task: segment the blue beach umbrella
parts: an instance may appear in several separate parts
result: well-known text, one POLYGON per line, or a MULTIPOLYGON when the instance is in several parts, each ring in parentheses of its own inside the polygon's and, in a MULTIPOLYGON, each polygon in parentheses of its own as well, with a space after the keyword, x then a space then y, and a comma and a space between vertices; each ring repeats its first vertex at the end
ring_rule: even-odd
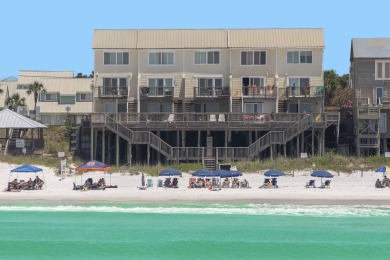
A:
POLYGON ((217 175, 214 175, 214 173, 207 170, 199 170, 195 171, 193 174, 192 172, 192 176, 203 177, 213 177, 217 175))
POLYGON ((215 176, 220 176, 221 178, 236 177, 242 176, 242 173, 238 171, 230 171, 222 170, 221 170, 214 171, 214 174, 219 174, 215 176))
POLYGON ((380 172, 384 174, 386 173, 390 173, 390 168, 386 166, 383 166, 375 170, 375 172, 380 172))
POLYGON ((273 169, 269 170, 264 173, 264 176, 271 177, 277 177, 284 176, 285 174, 285 173, 279 170, 273 169))
POLYGON ((167 169, 163 170, 163 171, 159 173, 159 176, 180 176, 181 178, 181 172, 175 169, 167 169))
POLYGON ((327 178, 332 178, 334 177, 333 174, 330 173, 330 172, 322 170, 319 170, 315 171, 310 175, 314 177, 327 178))

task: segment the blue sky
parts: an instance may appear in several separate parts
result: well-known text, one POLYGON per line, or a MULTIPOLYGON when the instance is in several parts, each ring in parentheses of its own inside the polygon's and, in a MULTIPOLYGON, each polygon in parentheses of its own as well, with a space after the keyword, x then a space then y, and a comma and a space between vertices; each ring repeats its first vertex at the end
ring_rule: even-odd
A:
POLYGON ((85 1, 79 0, 53 1, 33 0, 35 1, 5 0, 0 3, 0 80, 9 76, 18 76, 19 70, 67 70, 89 74, 93 69, 92 37, 94 29, 146 29, 193 28, 197 29, 210 28, 324 28, 326 47, 324 54, 324 69, 335 69, 340 75, 348 73, 351 38, 390 37, 389 22, 390 3, 384 0, 358 1, 312 1, 303 0, 255 1, 244 0, 236 1, 206 1, 202 0, 192 1, 147 0, 139 1, 112 0, 108 1, 85 1))

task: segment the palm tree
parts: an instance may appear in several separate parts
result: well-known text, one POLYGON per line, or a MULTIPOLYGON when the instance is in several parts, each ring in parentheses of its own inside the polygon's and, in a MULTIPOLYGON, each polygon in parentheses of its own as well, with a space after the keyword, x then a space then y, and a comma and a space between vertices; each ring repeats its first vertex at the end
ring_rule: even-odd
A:
POLYGON ((17 92, 10 97, 6 98, 5 103, 8 108, 14 111, 16 111, 19 105, 20 106, 25 106, 25 97, 21 98, 19 94, 17 92))
POLYGON ((34 113, 36 119, 36 106, 38 99, 40 93, 46 93, 46 89, 44 88, 43 84, 36 81, 33 84, 29 85, 29 87, 27 91, 28 96, 29 95, 33 93, 34 95, 34 113))

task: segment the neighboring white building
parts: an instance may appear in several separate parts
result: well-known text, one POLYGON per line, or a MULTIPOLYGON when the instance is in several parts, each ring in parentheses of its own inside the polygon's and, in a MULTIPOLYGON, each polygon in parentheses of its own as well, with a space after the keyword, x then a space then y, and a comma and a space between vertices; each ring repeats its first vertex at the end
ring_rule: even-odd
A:
POLYGON ((26 98, 26 107, 18 107, 18 112, 27 116, 34 118, 34 98, 33 94, 29 95, 27 93, 28 87, 36 81, 43 84, 44 88, 46 89, 46 93, 41 93, 37 103, 37 120, 42 123, 48 125, 63 125, 68 114, 72 116, 76 124, 80 123, 83 116, 90 115, 92 111, 92 90, 93 78, 74 78, 74 73, 71 71, 26 71, 24 70, 19 72, 19 79, 10 78, 0 81, 0 88, 3 89, 3 93, 0 97, 0 107, 6 107, 5 102, 6 98, 18 92, 21 97, 26 98))

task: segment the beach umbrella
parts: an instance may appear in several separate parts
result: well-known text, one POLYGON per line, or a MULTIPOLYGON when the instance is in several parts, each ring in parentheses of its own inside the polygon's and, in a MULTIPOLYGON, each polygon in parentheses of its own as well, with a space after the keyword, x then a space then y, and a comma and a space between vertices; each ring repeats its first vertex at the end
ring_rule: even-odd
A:
POLYGON ((386 166, 383 166, 375 170, 375 172, 380 172, 384 174, 386 173, 390 173, 390 168, 386 166))
POLYGON ((264 173, 264 176, 271 177, 277 177, 284 176, 285 174, 285 173, 279 170, 273 169, 269 170, 264 173))
POLYGON ((10 182, 11 173, 17 173, 17 179, 18 177, 18 173, 35 173, 35 177, 37 174, 37 172, 42 172, 43 179, 46 186, 46 183, 43 171, 42 169, 28 164, 24 164, 26 165, 23 165, 11 170, 10 172, 11 172, 9 176, 9 180, 10 182))
POLYGON ((195 171, 193 174, 192 172, 192 176, 203 177, 213 177, 217 175, 214 175, 214 173, 207 170, 199 170, 195 171))
MULTIPOLYGON (((76 168, 75 169, 76 172, 82 172, 80 173, 95 171, 102 171, 104 172, 110 170, 110 166, 101 162, 94 160, 90 160, 81 165, 76 168)), ((110 187, 111 185, 111 172, 110 174, 110 187)), ((75 175, 75 182, 76 180, 76 173, 75 175)))
POLYGON ((330 173, 330 172, 322 170, 319 170, 315 171, 310 175, 314 177, 327 178, 332 178, 334 177, 333 174, 330 173))
POLYGON ((236 177, 242 176, 242 173, 238 171, 231 171, 221 170, 217 170, 213 172, 215 173, 213 174, 216 174, 216 176, 220 176, 222 178, 226 178, 231 177, 229 178, 236 177))
POLYGON ((159 173, 159 176, 180 176, 181 178, 181 172, 175 169, 167 169, 163 170, 163 171, 159 173))

